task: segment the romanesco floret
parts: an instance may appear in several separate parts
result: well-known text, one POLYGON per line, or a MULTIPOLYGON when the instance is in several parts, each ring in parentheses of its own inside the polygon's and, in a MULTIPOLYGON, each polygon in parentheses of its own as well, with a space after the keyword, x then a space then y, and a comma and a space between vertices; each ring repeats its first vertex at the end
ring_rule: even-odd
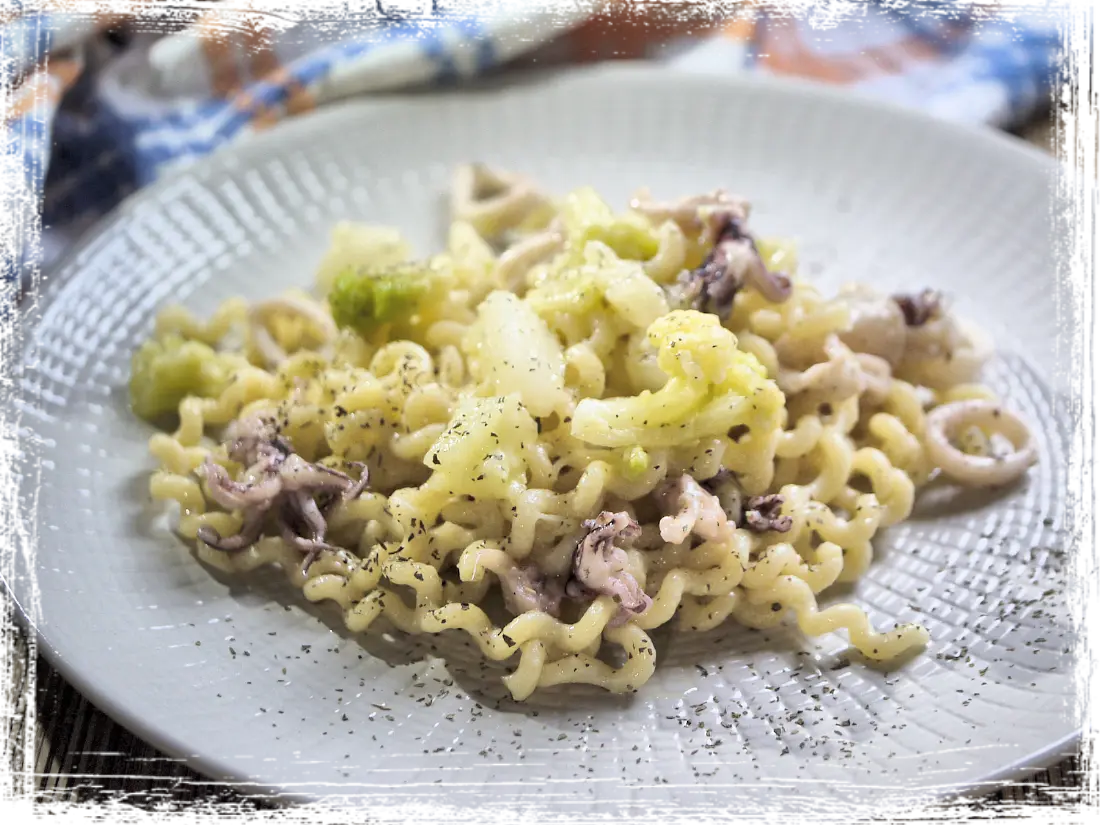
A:
POLYGON ((362 267, 345 269, 335 279, 328 299, 333 318, 339 327, 352 329, 364 337, 369 337, 380 327, 386 324, 408 320, 416 312, 424 298, 430 293, 433 285, 433 272, 422 264, 409 263, 380 269, 362 267))
POLYGON ((158 339, 148 340, 133 354, 130 387, 131 406, 136 415, 146 419, 153 419, 177 411, 181 401, 188 396, 214 397, 221 393, 229 382, 233 368, 230 358, 216 352, 206 344, 171 334, 158 339))

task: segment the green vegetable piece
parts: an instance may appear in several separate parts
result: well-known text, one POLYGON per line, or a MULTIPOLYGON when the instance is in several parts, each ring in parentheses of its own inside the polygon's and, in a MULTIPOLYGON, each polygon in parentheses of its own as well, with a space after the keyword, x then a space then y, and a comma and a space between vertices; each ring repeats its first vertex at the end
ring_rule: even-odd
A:
POLYGON ((376 270, 367 268, 348 268, 341 272, 335 280, 328 298, 333 318, 339 327, 352 329, 364 337, 369 337, 380 325, 403 321, 415 314, 423 299, 430 291, 433 279, 430 271, 422 265, 409 263, 376 270))
POLYGON ((639 446, 636 445, 625 450, 623 454, 623 471, 624 475, 628 480, 632 481, 636 480, 644 474, 649 467, 650 457, 647 451, 639 446))
POLYGON ((131 407, 136 415, 149 420, 177 411, 181 401, 188 396, 214 397, 220 394, 228 384, 232 372, 224 360, 210 347, 200 342, 188 340, 173 334, 158 340, 154 339, 145 342, 132 356, 130 388, 131 407))

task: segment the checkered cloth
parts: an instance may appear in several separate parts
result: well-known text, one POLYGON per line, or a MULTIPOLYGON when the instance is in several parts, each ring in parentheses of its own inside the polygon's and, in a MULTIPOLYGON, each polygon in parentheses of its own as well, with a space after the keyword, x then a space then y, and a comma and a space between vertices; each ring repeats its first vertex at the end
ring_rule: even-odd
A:
POLYGON ((1018 10, 1009 16, 990 17, 990 9, 958 2, 872 2, 848 19, 832 22, 784 18, 746 4, 720 20, 698 7, 626 2, 590 3, 601 9, 537 51, 515 58, 524 38, 483 20, 428 13, 407 15, 375 13, 336 25, 302 21, 279 33, 249 25, 219 26, 217 9, 178 32, 148 34, 150 22, 119 15, 101 19, 20 11, 21 0, 7 0, 13 9, 0 29, 5 85, 14 89, 3 117, 5 160, 22 161, 26 191, 6 194, 27 239, 41 214, 41 247, 18 242, 3 251, 3 281, 10 287, 39 267, 49 267, 82 231, 131 192, 154 181, 166 168, 204 156, 241 135, 341 98, 416 84, 442 84, 516 63, 574 63, 625 57, 657 59, 684 71, 722 73, 748 71, 813 78, 962 121, 1008 127, 1030 116, 1047 99, 1060 40, 1054 10, 1018 10))

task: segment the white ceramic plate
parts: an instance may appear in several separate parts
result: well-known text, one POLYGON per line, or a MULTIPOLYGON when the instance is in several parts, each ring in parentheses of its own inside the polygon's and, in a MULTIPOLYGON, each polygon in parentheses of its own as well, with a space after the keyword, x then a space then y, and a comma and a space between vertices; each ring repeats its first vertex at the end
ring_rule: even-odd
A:
MULTIPOLYGON (((1070 429, 1055 383, 1059 332, 1049 210, 1053 164, 1008 138, 960 129, 813 86, 675 76, 659 70, 604 69, 475 93, 416 97, 332 108, 258 137, 134 197, 71 257, 29 324, 21 379, 27 502, 36 492, 38 629, 46 654, 79 689, 134 732, 206 773, 311 796, 385 800, 373 813, 402 822, 413 806, 446 807, 455 818, 483 820, 508 809, 565 813, 708 811, 908 804, 917 796, 975 787, 1041 767, 1066 752, 1078 729, 1061 531, 1070 429), (1001 496, 922 502, 913 520, 886 533, 867 578, 845 596, 865 605, 876 625, 919 619, 934 637, 927 651, 889 674, 848 661, 843 637, 806 641, 792 632, 761 633, 729 628, 703 635, 657 636, 660 665, 653 679, 629 699, 582 690, 546 692, 523 707, 501 700, 503 690, 468 653, 446 641, 347 635, 336 610, 307 604, 275 570, 231 581, 201 566, 147 505, 148 427, 127 413, 128 358, 165 302, 179 299, 203 314, 234 293, 256 298, 310 281, 333 221, 346 218, 397 224, 427 253, 443 241, 443 195, 451 166, 472 158, 524 171, 557 192, 590 183, 619 205, 639 183, 665 197, 726 186, 751 198, 758 229, 799 239, 810 276, 828 286, 853 278, 888 288, 938 286, 995 335, 1003 351, 987 378, 1035 424, 1042 460, 1022 486, 1001 496)), ((25 571, 12 582, 19 602, 32 609, 36 593, 25 571)))

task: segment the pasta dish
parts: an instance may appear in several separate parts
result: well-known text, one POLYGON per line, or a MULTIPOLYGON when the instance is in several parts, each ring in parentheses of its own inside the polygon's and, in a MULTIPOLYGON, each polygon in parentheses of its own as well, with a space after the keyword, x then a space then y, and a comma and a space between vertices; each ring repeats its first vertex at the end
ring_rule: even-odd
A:
POLYGON ((589 188, 552 198, 523 176, 472 164, 454 171, 446 247, 433 257, 417 260, 397 230, 352 222, 336 225, 312 291, 291 291, 255 304, 230 299, 205 321, 176 306, 161 311, 154 334, 133 357, 131 400, 135 414, 168 427, 149 442, 159 467, 150 480, 153 497, 180 506, 179 529, 203 562, 234 574, 277 563, 312 602, 336 601, 351 632, 365 631, 380 617, 408 634, 462 632, 491 660, 512 664, 504 684, 519 701, 553 684, 588 683, 616 692, 637 691, 657 664, 649 631, 669 623, 683 631, 706 631, 728 620, 763 629, 791 619, 809 636, 844 630, 852 646, 871 660, 889 660, 928 641, 926 630, 911 624, 876 630, 855 604, 818 605, 818 595, 835 583, 856 581, 869 569, 876 533, 909 517, 916 490, 938 477, 963 486, 999 486, 1021 478, 1038 455, 1026 424, 978 381, 992 346, 983 334, 953 314, 946 296, 929 290, 889 296, 855 283, 828 297, 796 272, 797 252, 790 242, 756 237, 749 229, 750 204, 723 191, 664 202, 641 190, 618 212, 589 188))

